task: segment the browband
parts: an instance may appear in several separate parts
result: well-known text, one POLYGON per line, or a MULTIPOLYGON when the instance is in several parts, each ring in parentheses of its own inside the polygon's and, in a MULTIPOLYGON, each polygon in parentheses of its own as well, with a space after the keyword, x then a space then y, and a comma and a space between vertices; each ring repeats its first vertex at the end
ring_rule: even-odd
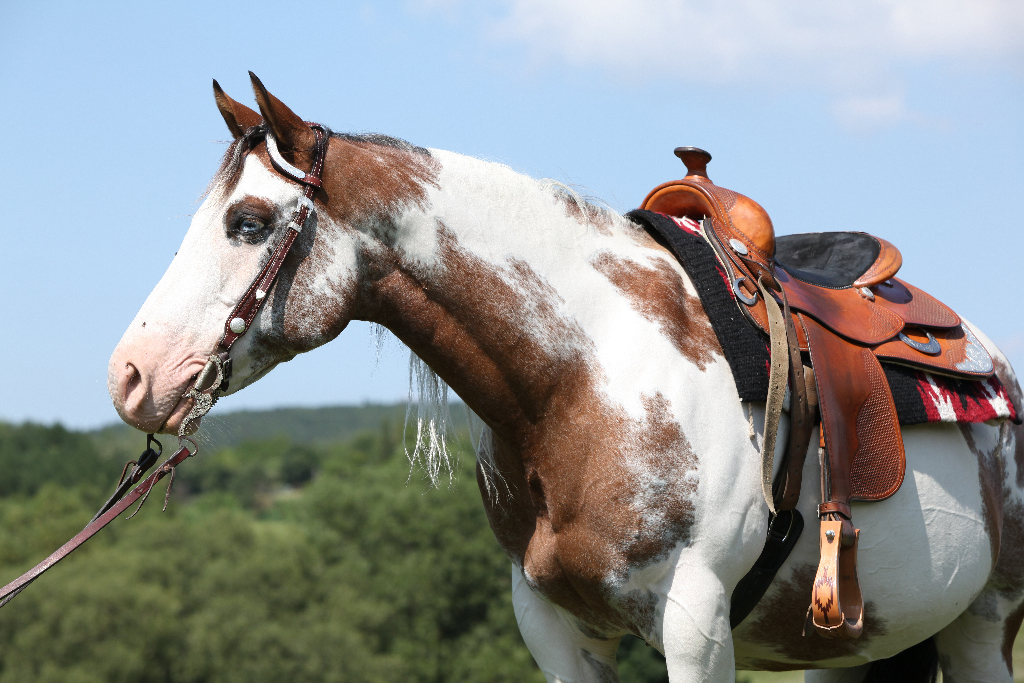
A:
MULTIPOLYGON (((285 160, 279 150, 275 138, 272 133, 268 130, 266 136, 266 142, 268 153, 273 164, 280 172, 299 182, 320 187, 321 183, 320 178, 312 175, 308 175, 303 171, 285 160)), ((318 150, 319 148, 319 138, 318 140, 318 150)))

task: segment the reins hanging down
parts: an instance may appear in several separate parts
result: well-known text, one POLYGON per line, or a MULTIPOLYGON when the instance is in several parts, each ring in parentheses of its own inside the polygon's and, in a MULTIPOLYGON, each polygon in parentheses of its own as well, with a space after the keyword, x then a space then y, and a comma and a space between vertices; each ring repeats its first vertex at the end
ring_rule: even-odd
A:
MULTIPOLYGON (((280 153, 273 135, 268 131, 266 141, 271 160, 278 171, 303 185, 304 191, 281 239, 266 264, 250 285, 225 322, 224 331, 216 352, 211 355, 185 397, 192 400, 192 407, 179 427, 179 449, 143 481, 143 475, 156 463, 163 451, 162 445, 151 433, 147 437, 147 447, 137 461, 128 461, 114 493, 80 532, 35 567, 0 589, 0 607, 6 604, 30 584, 138 501, 139 506, 129 519, 141 509, 154 485, 167 475, 174 477, 175 468, 188 458, 198 453, 198 446, 186 435, 193 422, 206 415, 226 389, 231 370, 230 347, 249 329, 292 246, 307 220, 315 211, 313 195, 321 185, 328 138, 325 127, 311 122, 316 141, 312 171, 308 175, 285 160, 280 153)), ((165 504, 170 492, 169 483, 165 504)))

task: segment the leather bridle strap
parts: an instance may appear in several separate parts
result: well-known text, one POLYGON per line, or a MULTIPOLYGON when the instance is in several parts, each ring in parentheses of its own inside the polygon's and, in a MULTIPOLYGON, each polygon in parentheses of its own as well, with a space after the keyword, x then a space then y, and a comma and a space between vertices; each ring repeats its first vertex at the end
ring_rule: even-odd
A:
POLYGON ((223 335, 214 354, 210 356, 207 363, 188 395, 193 401, 193 408, 180 424, 179 437, 186 434, 192 422, 206 414, 227 388, 231 373, 229 352, 232 345, 249 329, 277 276, 282 265, 309 217, 315 213, 313 197, 317 189, 322 186, 322 174, 328 146, 328 131, 320 124, 308 123, 315 136, 314 158, 311 171, 306 173, 285 160, 279 152, 275 138, 269 130, 266 135, 266 145, 272 163, 279 172, 304 186, 303 194, 298 198, 297 207, 287 225, 286 232, 273 251, 270 258, 252 282, 225 321, 223 335), (210 386, 205 383, 212 372, 217 377, 210 386))
POLYGON ((7 603, 38 577, 84 543, 138 500, 146 496, 155 484, 172 471, 172 469, 199 450, 192 444, 194 450, 189 450, 188 446, 182 445, 177 452, 165 461, 161 466, 123 498, 89 523, 83 530, 31 570, 0 589, 0 608, 7 603))
POLYGON ((322 184, 322 175, 327 147, 327 134, 323 127, 315 123, 309 124, 316 138, 313 166, 308 174, 289 163, 282 157, 272 134, 268 132, 266 138, 268 152, 274 166, 279 172, 304 185, 303 195, 299 198, 297 207, 288 224, 286 233, 275 249, 270 259, 248 288, 225 322, 224 334, 219 344, 219 351, 228 352, 234 342, 248 330, 276 277, 280 268, 308 218, 314 213, 313 195, 322 184))

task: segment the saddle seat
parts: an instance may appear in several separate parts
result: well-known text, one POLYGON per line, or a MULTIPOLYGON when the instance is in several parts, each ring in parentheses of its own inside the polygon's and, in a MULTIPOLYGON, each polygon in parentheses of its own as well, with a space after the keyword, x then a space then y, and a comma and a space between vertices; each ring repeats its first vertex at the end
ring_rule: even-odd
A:
MULTIPOLYGON (((674 151, 687 167, 687 176, 652 189, 639 208, 700 222, 704 237, 713 248, 741 312, 771 339, 773 374, 777 352, 789 356, 790 427, 784 463, 766 496, 776 515, 795 512, 801 485, 801 473, 814 425, 818 427, 822 477, 822 502, 819 508, 821 561, 814 585, 807 621, 824 637, 857 638, 862 631, 864 614, 856 563, 859 530, 853 528, 850 502, 883 500, 899 490, 905 473, 905 457, 896 408, 880 360, 904 364, 963 379, 989 378, 995 368, 986 350, 952 310, 921 290, 895 277, 903 261, 899 250, 888 241, 862 232, 826 232, 776 236, 771 219, 758 203, 738 193, 715 185, 707 175, 708 152, 683 146, 674 151), (770 312, 765 297, 773 298, 770 312)), ((771 478, 770 454, 765 477, 771 478)), ((770 429, 766 420, 765 443, 770 429)))
POLYGON ((878 285, 892 277, 897 273, 902 263, 902 257, 898 249, 887 241, 862 232, 821 232, 779 236, 775 237, 775 262, 792 276, 804 282, 829 289, 838 289, 878 285))

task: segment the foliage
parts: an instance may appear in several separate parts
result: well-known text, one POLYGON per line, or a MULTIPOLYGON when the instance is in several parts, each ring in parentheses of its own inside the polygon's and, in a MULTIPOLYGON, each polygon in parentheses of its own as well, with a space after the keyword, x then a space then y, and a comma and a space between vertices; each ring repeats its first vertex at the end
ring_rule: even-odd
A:
MULTIPOLYGON (((208 452, 227 447, 235 447, 247 441, 262 441, 284 436, 293 443, 309 445, 329 445, 344 442, 362 433, 375 431, 382 422, 402 424, 406 413, 406 404, 366 404, 358 406, 340 406, 317 408, 284 408, 262 411, 237 411, 224 414, 212 413, 203 419, 202 428, 197 437, 202 447, 208 452)), ((112 448, 135 453, 143 442, 138 431, 121 423, 94 431, 90 435, 101 452, 105 453, 112 448)), ((453 416, 459 418, 464 411, 453 405, 453 416)))
POLYGON ((90 438, 80 433, 69 431, 59 425, 49 427, 29 423, 17 426, 0 422, 0 496, 36 493, 46 482, 61 486, 90 485, 106 489, 119 474, 123 463, 100 455, 90 438))
MULTIPOLYGON (((364 433, 342 442, 309 445, 278 436, 203 453, 179 467, 168 512, 162 514, 154 500, 132 521, 118 520, 0 611, 0 683, 28 681, 93 683, 316 681, 377 682, 544 681, 519 635, 511 605, 510 566, 488 528, 475 483, 472 455, 464 443, 455 448, 460 457, 455 484, 433 490, 405 458, 401 420, 385 420, 376 433, 364 433)), ((65 480, 27 485, 0 499, 0 583, 12 579, 64 542, 88 521, 97 504, 96 486, 72 486, 65 480)), ((106 492, 121 468, 81 446, 84 436, 56 428, 3 426, 2 434, 19 433, 21 441, 0 441, 0 455, 20 444, 59 459, 83 453, 104 467, 106 492)), ((665 681, 664 663, 653 650, 635 639, 623 646, 623 681, 665 681)), ((19 478, 23 482, 42 482, 43 474, 19 478)))

